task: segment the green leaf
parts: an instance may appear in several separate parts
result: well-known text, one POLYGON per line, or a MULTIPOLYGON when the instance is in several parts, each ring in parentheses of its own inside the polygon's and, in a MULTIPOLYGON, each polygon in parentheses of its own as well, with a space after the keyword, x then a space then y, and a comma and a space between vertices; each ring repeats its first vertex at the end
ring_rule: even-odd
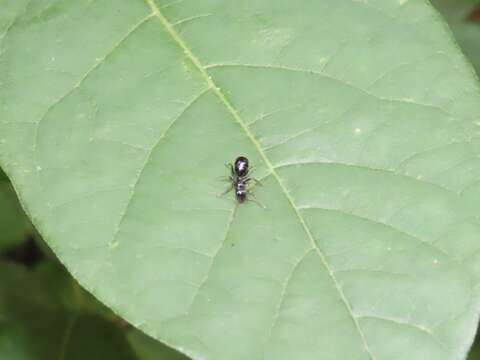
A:
POLYGON ((0 159, 40 233, 73 274, 89 290, 128 321, 194 359, 375 359, 463 359, 472 341, 478 316, 480 236, 479 88, 469 65, 427 1, 382 0, 362 1, 339 0, 297 1, 249 0, 239 2, 209 1, 45 1, 32 2, 17 14, 3 35, 1 55, 0 159), (218 177, 228 174, 223 164, 240 155, 248 156, 264 186, 252 189, 265 209, 252 202, 236 205, 232 195, 217 197, 224 189, 218 177))
POLYGON ((115 359, 162 360, 187 359, 181 355, 135 330, 126 330, 116 326, 113 314, 101 309, 94 299, 79 287, 63 269, 53 263, 45 263, 31 272, 25 271, 21 266, 0 262, 0 353, 3 358, 10 360, 84 359, 95 360, 115 359))
POLYGON ((67 281, 71 282, 70 278, 59 268, 50 264, 44 265, 33 273, 26 272, 21 266, 0 262, 0 353, 4 359, 15 360, 87 359, 92 360, 103 360, 107 359, 124 360, 136 360, 122 330, 100 316, 78 311, 71 311, 64 305, 65 295, 61 285, 67 281))

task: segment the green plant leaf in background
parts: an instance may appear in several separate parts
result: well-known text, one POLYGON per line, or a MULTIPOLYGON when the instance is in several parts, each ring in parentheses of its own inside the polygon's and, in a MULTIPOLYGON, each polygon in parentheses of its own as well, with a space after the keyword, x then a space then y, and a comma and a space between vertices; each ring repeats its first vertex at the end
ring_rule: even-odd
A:
POLYGON ((7 182, 9 181, 6 175, 0 167, 0 182, 7 182))
POLYGON ((24 240, 31 231, 31 226, 28 220, 25 216, 16 198, 14 190, 6 177, 5 178, 3 173, 0 168, 0 247, 0 251, 7 249, 24 240))
POLYGON ((473 10, 480 7, 480 0, 431 0, 432 4, 438 9, 449 23, 451 29, 454 34, 457 41, 466 55, 474 66, 478 74, 480 74, 480 23, 469 20, 469 16, 473 10))
POLYGON ((128 335, 129 342, 140 360, 188 360, 185 356, 165 346, 159 342, 147 336, 139 331, 131 331, 128 335))
POLYGON ((49 264, 40 268, 31 274, 18 265, 0 262, 0 353, 3 359, 16 360, 79 359, 124 359, 135 360, 134 355, 120 329, 114 327, 105 320, 98 316, 85 313, 81 314, 67 306, 61 284, 69 278, 59 269, 49 264))
MULTIPOLYGON (((432 0, 432 4, 440 11, 449 24, 454 33, 457 41, 466 55, 474 66, 478 74, 480 74, 480 25, 477 21, 473 23, 474 18, 473 14, 479 10, 480 4, 479 0, 432 0)), ((471 360, 476 360, 480 359, 480 339, 477 333, 476 339, 467 359, 471 360)))
MULTIPOLYGON (((56 262, 50 251, 32 228, 24 214, 7 177, 0 168, 0 252, 6 259, 0 259, 0 358, 12 360, 49 360, 54 358, 67 359, 90 359, 183 360, 187 358, 137 330, 129 329, 122 331, 114 325, 118 318, 84 291, 79 286, 56 262), (43 261, 40 254, 40 268, 29 272, 21 266, 8 263, 8 253, 23 246, 28 236, 34 237, 37 244, 47 256, 43 261)), ((34 259, 24 259, 30 262, 34 259)))
POLYGON ((480 40, 480 24, 476 23, 471 23, 463 22, 465 23, 460 23, 453 26, 452 27, 455 37, 462 48, 465 54, 471 61, 473 65, 476 70, 477 74, 480 74, 480 48, 479 44, 480 40))
POLYGON ((449 23, 462 22, 466 21, 466 20, 474 9, 480 4, 480 0, 430 0, 431 2, 449 23))
POLYGON ((479 88, 466 61, 429 3, 421 0, 230 1, 40 1, 11 1, 0 16, 3 32, 0 63, 0 158, 34 224, 75 277, 101 300, 139 328, 196 359, 464 359, 472 340, 478 317, 480 176, 478 119, 480 114, 479 88), (237 206, 231 198, 218 198, 224 187, 216 178, 224 174, 223 164, 241 154, 249 157, 264 185, 254 190, 265 209, 250 203, 237 206))
POLYGON ((479 360, 480 358, 480 340, 477 332, 477 336, 473 345, 470 351, 468 356, 468 360, 479 360))
POLYGON ((57 265, 51 262, 43 263, 36 269, 28 271, 21 266, 0 261, 0 354, 2 359, 15 360, 87 359, 92 360, 147 360, 151 359, 164 360, 185 359, 157 342, 153 342, 138 331, 121 329, 107 316, 105 311, 97 311, 100 307, 82 290, 76 284, 66 272, 57 265), (149 351, 151 357, 142 354, 141 351, 149 351), (139 349, 130 344, 132 338, 139 349))

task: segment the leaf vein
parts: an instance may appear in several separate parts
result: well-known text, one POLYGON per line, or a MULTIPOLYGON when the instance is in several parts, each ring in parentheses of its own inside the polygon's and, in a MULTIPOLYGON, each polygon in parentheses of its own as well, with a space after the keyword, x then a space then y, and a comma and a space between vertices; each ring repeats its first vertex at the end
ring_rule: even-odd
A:
POLYGON ((71 318, 67 325, 61 346, 58 358, 58 360, 64 360, 67 352, 69 342, 70 342, 71 337, 74 326, 75 326, 79 316, 79 313, 75 313, 71 318))
POLYGON ((156 143, 152 146, 148 152, 142 165, 139 170, 138 174, 131 185, 131 190, 124 209, 121 214, 112 238, 109 243, 109 247, 116 247, 118 244, 118 237, 122 225, 128 212, 130 206, 135 193, 136 189, 144 171, 147 166, 152 154, 159 145, 168 132, 172 127, 186 112, 189 109, 205 94, 211 89, 208 87, 196 95, 172 121, 169 125, 162 133, 159 137, 156 143))
POLYGON ((280 65, 245 64, 229 63, 221 63, 219 64, 210 64, 205 66, 206 69, 225 67, 236 67, 258 69, 268 69, 301 73, 309 74, 327 79, 329 79, 358 91, 366 95, 377 99, 383 101, 397 103, 411 104, 434 109, 441 112, 450 117, 454 116, 446 110, 438 106, 419 102, 412 99, 392 98, 387 98, 379 96, 363 88, 331 75, 313 70, 293 67, 280 65))
POLYGON ((429 337, 433 340, 439 345, 443 347, 446 345, 438 339, 434 334, 433 330, 428 327, 424 325, 409 322, 405 320, 394 318, 376 315, 362 315, 358 318, 367 319, 371 319, 383 321, 392 323, 399 326, 406 327, 416 330, 423 333, 429 337))
POLYGON ((318 206, 307 206, 303 207, 299 207, 300 210, 320 210, 324 211, 337 212, 344 215, 349 216, 370 222, 370 223, 378 225, 387 227, 393 230, 398 233, 418 241, 433 248, 435 250, 441 253, 447 257, 451 260, 453 260, 449 254, 437 246, 434 245, 434 243, 424 240, 417 236, 407 232, 404 230, 398 228, 389 223, 383 222, 379 220, 368 217, 363 216, 350 212, 341 209, 327 208, 322 207, 318 206))
POLYGON ((211 257, 211 261, 206 273, 202 281, 201 281, 192 297, 190 304, 185 314, 187 315, 190 314, 197 298, 203 288, 207 282, 210 276, 211 271, 214 265, 216 259, 221 249, 223 248, 228 236, 235 217, 236 211, 238 207, 238 202, 234 207, 231 213, 227 226, 224 237, 215 251, 211 257))
POLYGON ((460 194, 442 185, 426 180, 422 178, 410 176, 400 172, 383 168, 380 168, 363 165, 346 163, 339 162, 319 161, 312 161, 310 162, 305 162, 287 163, 276 166, 275 169, 278 169, 293 166, 318 165, 334 165, 355 168, 365 170, 381 172, 392 175, 393 177, 397 177, 404 178, 426 185, 430 186, 447 193, 455 196, 459 196, 460 194))
POLYGON ((51 111, 83 84, 84 81, 100 66, 126 41, 129 37, 145 23, 155 15, 150 13, 134 25, 114 46, 89 69, 85 72, 77 82, 66 92, 62 95, 45 110, 37 122, 35 128, 34 132, 33 147, 33 152, 37 153, 39 130, 40 126, 42 122, 51 111))
POLYGON ((279 319, 282 306, 284 302, 286 296, 286 292, 289 284, 295 272, 303 261, 307 256, 315 248, 309 248, 297 261, 293 266, 282 285, 281 290, 279 303, 278 301, 273 317, 272 323, 268 331, 267 336, 265 342, 264 351, 268 341, 271 337, 274 329, 279 319))

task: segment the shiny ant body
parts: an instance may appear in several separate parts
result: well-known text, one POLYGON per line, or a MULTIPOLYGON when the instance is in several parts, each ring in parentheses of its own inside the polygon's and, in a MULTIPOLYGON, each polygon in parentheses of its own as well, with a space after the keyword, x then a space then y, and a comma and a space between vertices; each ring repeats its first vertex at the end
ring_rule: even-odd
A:
POLYGON ((233 165, 231 163, 226 165, 230 168, 230 175, 227 180, 231 182, 230 187, 225 191, 223 195, 227 193, 233 189, 235 193, 235 197, 238 203, 243 203, 248 200, 253 201, 264 207, 264 206, 257 201, 252 199, 248 199, 248 195, 253 196, 253 195, 248 189, 248 183, 253 180, 255 183, 262 185, 259 181, 249 176, 249 160, 243 156, 238 156, 233 165))

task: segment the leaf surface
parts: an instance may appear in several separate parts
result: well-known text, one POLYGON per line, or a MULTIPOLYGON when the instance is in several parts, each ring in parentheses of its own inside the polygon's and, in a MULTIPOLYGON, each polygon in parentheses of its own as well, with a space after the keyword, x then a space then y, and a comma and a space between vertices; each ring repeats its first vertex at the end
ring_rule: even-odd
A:
POLYGON ((480 161, 478 118, 480 114, 479 87, 466 60, 453 43, 444 24, 426 1, 378 0, 368 2, 345 0, 293 1, 251 0, 227 3, 223 1, 44 1, 26 3, 6 28, 2 42, 1 60, 0 159, 20 194, 22 202, 44 238, 81 283, 134 325, 195 359, 440 359, 463 359, 470 345, 478 316, 480 161), (232 197, 218 198, 224 186, 217 178, 227 174, 223 164, 242 154, 249 158, 263 184, 252 189, 265 209, 251 202, 237 206, 232 197))

